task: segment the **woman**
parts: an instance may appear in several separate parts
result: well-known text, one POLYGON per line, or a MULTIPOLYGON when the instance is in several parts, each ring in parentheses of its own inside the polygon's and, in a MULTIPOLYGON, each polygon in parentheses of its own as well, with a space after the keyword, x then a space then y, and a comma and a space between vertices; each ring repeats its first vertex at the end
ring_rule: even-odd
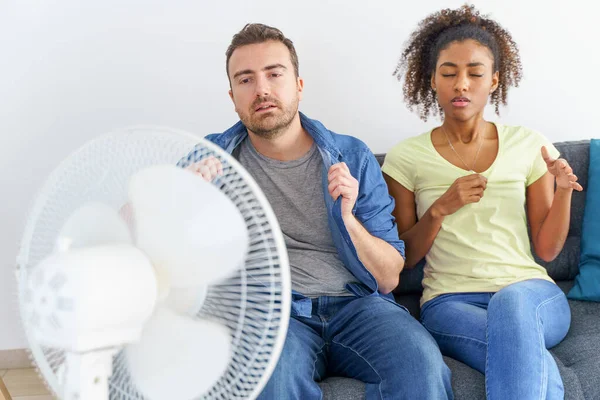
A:
POLYGON ((465 363, 486 375, 486 390, 488 399, 563 399, 563 384, 556 365, 547 349, 558 344, 565 336, 570 326, 570 309, 564 294, 532 256, 527 226, 529 220, 534 250, 540 258, 550 262, 561 251, 568 233, 572 191, 582 189, 567 162, 558 158, 558 151, 541 135, 525 127, 503 125, 486 121, 483 116, 488 101, 494 104, 497 114, 500 103, 505 104, 508 89, 520 81, 521 65, 517 47, 510 34, 494 21, 481 15, 470 5, 459 9, 436 12, 423 20, 408 42, 395 74, 404 80, 404 92, 409 108, 417 108, 422 119, 438 112, 444 117, 442 125, 426 133, 403 141, 389 152, 382 167, 391 193, 396 201, 395 215, 401 237, 406 243, 406 267, 412 267, 425 256, 421 321, 437 341, 443 353, 465 363))

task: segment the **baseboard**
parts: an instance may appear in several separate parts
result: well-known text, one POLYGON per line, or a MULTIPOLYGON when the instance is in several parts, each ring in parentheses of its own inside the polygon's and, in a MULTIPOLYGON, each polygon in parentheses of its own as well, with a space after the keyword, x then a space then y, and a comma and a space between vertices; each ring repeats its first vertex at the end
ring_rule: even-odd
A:
POLYGON ((28 353, 25 349, 15 349, 13 350, 4 350, 0 351, 0 369, 9 369, 30 368, 33 366, 28 353))

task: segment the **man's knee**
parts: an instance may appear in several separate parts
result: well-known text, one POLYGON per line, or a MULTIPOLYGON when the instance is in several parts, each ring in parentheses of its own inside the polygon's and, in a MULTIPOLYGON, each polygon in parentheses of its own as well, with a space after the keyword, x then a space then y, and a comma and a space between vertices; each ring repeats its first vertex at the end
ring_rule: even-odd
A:
POLYGON ((410 357, 410 363, 417 368, 428 371, 439 371, 446 368, 443 358, 437 343, 431 335, 420 323, 415 320, 415 323, 407 324, 403 340, 411 344, 407 347, 405 357, 410 357))
POLYGON ((313 374, 318 375, 314 378, 319 378, 318 358, 322 355, 324 345, 324 341, 320 338, 310 333, 308 327, 295 319, 291 319, 288 330, 285 343, 279 358, 274 374, 281 375, 282 379, 296 380, 300 378, 307 377, 313 380, 313 374))
POLYGON ((383 324, 378 324, 378 329, 372 331, 372 339, 377 341, 386 348, 385 352, 389 355, 391 362, 397 366, 404 366, 399 369, 410 368, 426 372, 430 371, 439 373, 447 368, 443 360, 442 355, 435 340, 427 330, 414 318, 408 313, 399 307, 397 311, 383 316, 385 320, 383 324))
POLYGON ((385 379, 391 382, 404 382, 400 389, 407 394, 407 398, 422 399, 452 399, 451 373, 444 361, 438 346, 434 339, 420 323, 414 319, 396 332, 395 339, 387 341, 387 345, 392 368, 387 368, 385 379), (411 382, 420 382, 415 387, 411 382))

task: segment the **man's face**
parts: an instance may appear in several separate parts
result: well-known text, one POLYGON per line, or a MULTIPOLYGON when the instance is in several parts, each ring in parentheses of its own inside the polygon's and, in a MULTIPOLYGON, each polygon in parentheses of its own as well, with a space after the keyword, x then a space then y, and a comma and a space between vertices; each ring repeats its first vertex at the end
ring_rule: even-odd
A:
POLYGON ((263 43, 247 45, 237 48, 233 53, 229 61, 229 73, 231 88, 229 92, 237 113, 248 130, 260 136, 267 138, 273 138, 284 132, 296 116, 298 112, 298 104, 302 97, 303 81, 295 76, 294 68, 291 62, 289 50, 283 43, 276 41, 268 41, 263 43))

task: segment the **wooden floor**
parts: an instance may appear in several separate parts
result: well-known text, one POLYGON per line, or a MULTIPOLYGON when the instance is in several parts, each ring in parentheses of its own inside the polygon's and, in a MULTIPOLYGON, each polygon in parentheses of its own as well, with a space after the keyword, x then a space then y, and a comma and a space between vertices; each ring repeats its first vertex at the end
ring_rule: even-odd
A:
MULTIPOLYGON (((27 369, 22 369, 0 370, 0 375, 9 393, 13 400, 54 400, 53 396, 50 395, 48 390, 34 368, 29 368, 27 369)), ((4 400, 4 397, 0 391, 0 400, 4 400)))

